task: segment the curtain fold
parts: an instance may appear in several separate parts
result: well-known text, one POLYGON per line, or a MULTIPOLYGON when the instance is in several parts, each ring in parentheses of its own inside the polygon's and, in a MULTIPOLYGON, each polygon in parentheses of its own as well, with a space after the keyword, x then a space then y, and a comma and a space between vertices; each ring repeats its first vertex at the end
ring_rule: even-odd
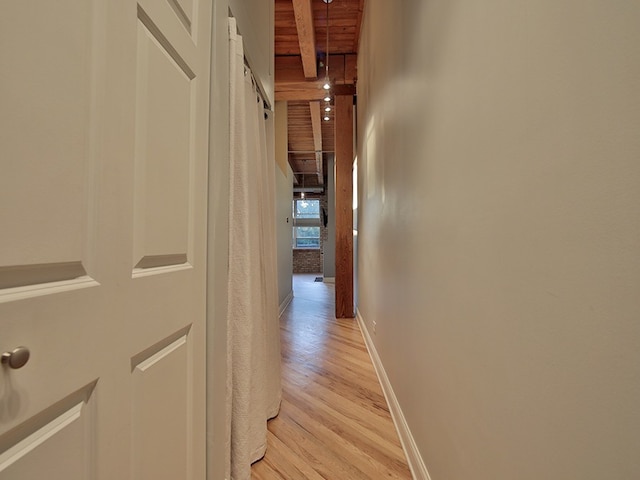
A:
POLYGON ((235 19, 229 20, 230 50, 230 194, 229 267, 228 302, 228 349, 229 355, 228 390, 228 408, 230 418, 231 479, 236 480, 250 479, 250 464, 261 458, 266 450, 266 420, 278 414, 281 397, 280 370, 280 349, 277 296, 275 220, 275 184, 273 161, 268 148, 263 102, 252 80, 251 72, 245 67, 242 39, 237 33, 235 19))

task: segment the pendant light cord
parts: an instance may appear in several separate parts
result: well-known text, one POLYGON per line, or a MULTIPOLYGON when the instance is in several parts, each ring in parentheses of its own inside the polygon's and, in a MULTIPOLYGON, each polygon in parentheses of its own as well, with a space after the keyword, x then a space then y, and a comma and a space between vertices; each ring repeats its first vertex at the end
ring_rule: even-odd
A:
POLYGON ((325 69, 325 73, 326 81, 329 82, 329 77, 328 73, 329 67, 329 4, 329 0, 325 0, 326 4, 326 50, 325 69))

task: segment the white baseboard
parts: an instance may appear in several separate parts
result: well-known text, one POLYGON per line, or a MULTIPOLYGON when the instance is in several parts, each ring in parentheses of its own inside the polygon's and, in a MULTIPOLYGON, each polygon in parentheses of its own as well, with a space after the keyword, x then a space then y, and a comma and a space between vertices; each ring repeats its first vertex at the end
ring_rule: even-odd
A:
POLYGON ((335 277, 323 277, 323 282, 326 283, 335 283, 335 277))
POLYGON ((378 377, 392 417, 413 476, 413 480, 431 480, 429 474, 412 435, 394 392, 363 319, 359 310, 356 310, 356 316, 357 320, 378 377))
POLYGON ((279 308, 279 317, 281 316, 287 307, 291 302, 293 298, 293 289, 286 297, 280 305, 279 308))

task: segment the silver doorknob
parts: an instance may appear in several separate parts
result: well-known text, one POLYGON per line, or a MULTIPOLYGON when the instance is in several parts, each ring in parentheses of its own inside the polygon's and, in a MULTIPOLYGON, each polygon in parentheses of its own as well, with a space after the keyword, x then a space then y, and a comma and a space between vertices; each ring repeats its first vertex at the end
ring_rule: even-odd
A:
POLYGON ((1 357, 1 363, 8 366, 13 369, 18 369, 24 366, 28 361, 30 357, 30 352, 28 348, 23 346, 20 346, 11 351, 4 352, 1 357))

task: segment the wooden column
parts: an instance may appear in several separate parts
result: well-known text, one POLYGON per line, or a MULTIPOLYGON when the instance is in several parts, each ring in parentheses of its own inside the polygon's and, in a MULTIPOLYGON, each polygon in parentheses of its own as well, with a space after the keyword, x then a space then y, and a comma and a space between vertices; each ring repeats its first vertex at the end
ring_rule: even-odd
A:
POLYGON ((335 304, 336 310, 336 318, 354 318, 353 266, 353 199, 353 178, 352 173, 354 156, 353 151, 353 95, 335 95, 335 192, 336 242, 335 304))

